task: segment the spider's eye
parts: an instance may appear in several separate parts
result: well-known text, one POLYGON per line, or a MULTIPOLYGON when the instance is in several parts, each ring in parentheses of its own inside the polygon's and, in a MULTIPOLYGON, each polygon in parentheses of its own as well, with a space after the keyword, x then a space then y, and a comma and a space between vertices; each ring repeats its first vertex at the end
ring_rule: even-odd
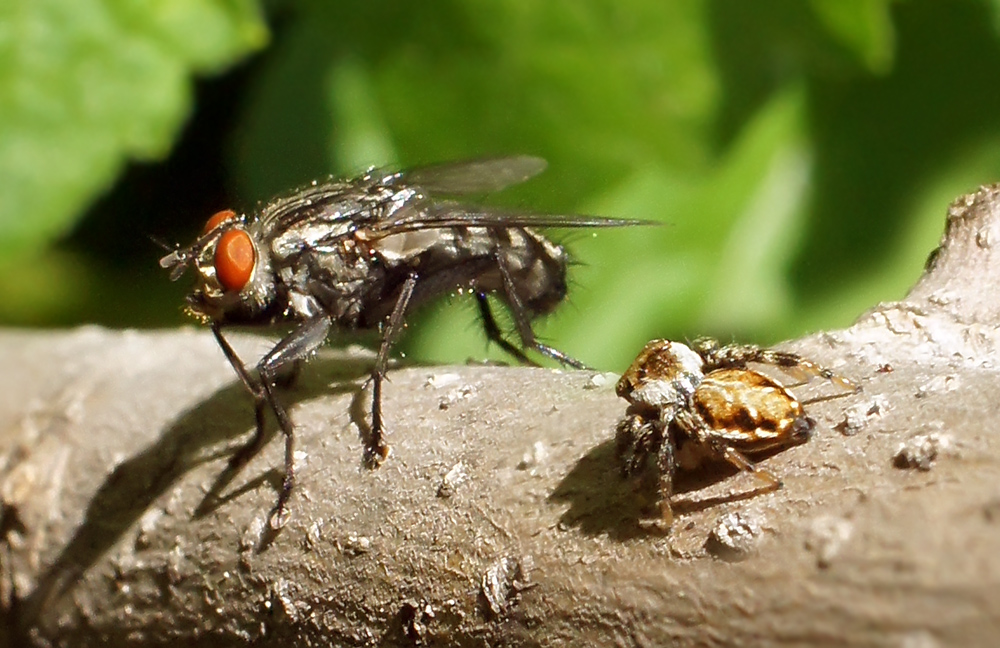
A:
POLYGON ((224 233, 219 239, 214 256, 214 265, 218 281, 227 292, 241 291, 250 279, 254 268, 256 255, 253 243, 248 233, 241 229, 233 229, 224 233))
POLYGON ((213 230, 223 223, 236 218, 237 214, 232 210, 222 210, 211 216, 206 223, 203 230, 203 234, 206 234, 213 230))

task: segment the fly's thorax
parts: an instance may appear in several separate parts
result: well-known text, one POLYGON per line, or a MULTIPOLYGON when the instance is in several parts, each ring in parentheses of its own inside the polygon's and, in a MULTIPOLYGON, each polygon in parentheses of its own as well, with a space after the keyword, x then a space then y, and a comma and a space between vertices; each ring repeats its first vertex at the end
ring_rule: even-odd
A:
POLYGON ((210 219, 207 233, 199 240, 196 255, 192 260, 196 274, 195 286, 187 300, 189 313, 200 319, 225 323, 262 324, 271 322, 273 312, 281 309, 277 303, 279 296, 271 266, 271 255, 266 245, 262 245, 258 228, 234 216, 215 223, 210 219))
POLYGON ((655 409, 684 407, 703 379, 703 360, 700 356, 684 344, 667 340, 653 340, 647 344, 618 382, 616 388, 617 394, 634 405, 655 409))
POLYGON ((264 240, 268 240, 270 252, 276 264, 279 265, 304 253, 322 254, 327 253, 340 253, 345 239, 350 240, 348 236, 354 227, 350 220, 336 212, 327 218, 319 216, 291 221, 263 221, 260 237, 264 240))

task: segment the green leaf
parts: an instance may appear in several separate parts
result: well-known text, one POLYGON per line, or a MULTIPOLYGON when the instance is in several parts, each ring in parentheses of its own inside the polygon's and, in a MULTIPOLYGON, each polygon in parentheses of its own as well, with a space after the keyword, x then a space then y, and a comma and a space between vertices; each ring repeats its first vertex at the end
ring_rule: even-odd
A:
MULTIPOLYGON (((690 0, 670 3, 623 1, 525 3, 515 0, 424 5, 409 3, 331 5, 320 3, 304 5, 275 51, 255 91, 237 144, 240 192, 259 199, 327 172, 353 173, 365 165, 399 161, 405 165, 509 153, 531 153, 549 159, 549 171, 542 177, 504 193, 497 199, 520 208, 574 213, 610 181, 631 177, 633 169, 658 168, 680 170, 702 167, 711 156, 711 127, 719 97, 704 22, 704 2, 690 0), (333 165, 318 143, 326 143, 336 160, 333 165)), ((483 353, 485 343, 467 299, 456 299, 453 307, 442 306, 425 314, 424 325, 413 324, 408 346, 422 358, 437 361, 458 360, 483 353)), ((622 233, 601 235, 618 240, 622 233)))
POLYGON ((0 194, 0 263, 39 248, 67 230, 90 202, 113 182, 127 158, 150 159, 165 156, 189 108, 192 73, 217 71, 266 41, 266 30, 253 0, 163 0, 141 3, 124 0, 16 0, 0 5, 0 174, 4 189, 0 194))
POLYGON ((811 153, 805 133, 805 104, 802 90, 791 86, 764 106, 724 154, 713 173, 688 177, 662 170, 644 173, 596 203, 593 211, 634 216, 661 214, 668 204, 670 225, 623 235, 607 232, 577 242, 572 249, 582 260, 599 260, 574 270, 580 293, 572 298, 574 315, 560 318, 549 331, 569 348, 588 348, 587 360, 602 368, 623 368, 644 341, 652 338, 716 334, 769 337, 788 317, 793 305, 785 274, 795 253, 808 201, 812 168, 811 153))
POLYGON ((907 226, 899 235, 882 242, 880 263, 852 281, 843 281, 833 286, 831 291, 821 299, 811 301, 808 308, 802 309, 799 326, 804 330, 851 325, 858 315, 881 301, 902 299, 923 273, 929 255, 937 246, 945 229, 949 204, 981 186, 997 182, 1000 177, 1000 133, 994 133, 977 139, 965 145, 949 164, 941 166, 922 180, 905 201, 904 211, 908 215, 907 226))
POLYGON ((391 166, 397 163, 397 154, 392 143, 389 139, 383 113, 374 96, 373 79, 360 62, 348 59, 331 69, 328 79, 328 102, 332 109, 335 123, 339 126, 339 137, 334 137, 330 143, 332 154, 330 162, 331 168, 337 164, 351 172, 374 165, 391 166))
MULTIPOLYGON (((636 0, 528 3, 517 1, 419 3, 304 3, 273 52, 256 86, 235 147, 240 194, 260 199, 329 172, 356 173, 361 152, 394 158, 405 165, 517 152, 548 158, 552 172, 507 199, 526 201, 540 209, 565 210, 609 177, 622 177, 635 165, 653 160, 675 167, 703 164, 711 148, 705 132, 710 128, 718 93, 703 24, 703 2, 653 3, 636 0)), ((368 159, 365 165, 395 162, 395 159, 368 159)))
POLYGON ((891 68, 894 60, 895 32, 892 20, 891 8, 892 0, 810 0, 817 16, 834 38, 843 46, 854 53, 863 64, 874 74, 886 74, 891 68))

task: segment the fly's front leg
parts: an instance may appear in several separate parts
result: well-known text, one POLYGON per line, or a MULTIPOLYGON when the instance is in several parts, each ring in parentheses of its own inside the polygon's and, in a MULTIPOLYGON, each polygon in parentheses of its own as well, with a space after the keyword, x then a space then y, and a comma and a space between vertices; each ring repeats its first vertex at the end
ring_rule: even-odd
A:
POLYGON ((255 401, 255 412, 256 428, 254 436, 247 444, 231 457, 229 464, 231 469, 238 468, 257 452, 263 444, 265 436, 264 420, 264 411, 268 404, 267 395, 258 380, 254 379, 232 347, 221 333, 221 326, 217 323, 212 323, 212 332, 226 357, 242 382, 255 401))
POLYGON ((264 440, 264 409, 268 406, 272 410, 285 437, 285 447, 284 476, 281 490, 271 518, 271 527, 280 528, 287 521, 286 504, 294 487, 294 427, 287 411, 275 396, 275 383, 279 370, 288 364, 303 360, 325 341, 331 325, 330 318, 324 315, 312 318, 296 328, 259 361, 257 368, 260 380, 255 382, 246 370, 245 366, 222 335, 218 325, 213 325, 213 330, 228 359, 254 398, 257 427, 254 437, 231 459, 231 465, 240 465, 259 450, 264 440))
POLYGON ((271 527, 276 528, 283 527, 287 520, 286 504, 294 487, 294 427, 286 409, 277 399, 274 392, 276 379, 280 369, 290 363, 296 363, 306 358, 324 343, 331 327, 331 319, 324 314, 306 321, 278 343, 257 365, 263 391, 285 437, 285 472, 281 490, 271 518, 271 527))
POLYGON ((567 366, 579 369, 589 369, 586 365, 556 349, 538 341, 532 329, 528 313, 517 294, 514 281, 503 257, 498 251, 494 251, 494 257, 502 277, 504 296, 511 311, 515 326, 523 346, 534 350, 567 366))
POLYGON ((383 328, 381 342, 371 376, 372 384, 372 423, 370 437, 367 441, 364 453, 364 463, 371 468, 378 467, 389 454, 389 447, 383 442, 384 428, 381 406, 382 385, 387 369, 391 347, 402 331, 407 307, 412 297, 419 278, 416 273, 411 273, 403 284, 393 309, 383 328))

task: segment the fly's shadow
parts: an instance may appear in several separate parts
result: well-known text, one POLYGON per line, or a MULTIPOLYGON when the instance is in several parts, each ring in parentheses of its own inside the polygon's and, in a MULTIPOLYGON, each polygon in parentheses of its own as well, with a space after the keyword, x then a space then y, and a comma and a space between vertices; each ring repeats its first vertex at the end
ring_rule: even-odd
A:
MULTIPOLYGON (((20 611, 16 625, 19 632, 27 632, 43 608, 68 593, 81 576, 131 528, 154 502, 191 470, 237 451, 231 444, 223 451, 206 452, 207 448, 244 435, 255 426, 250 397, 241 383, 234 381, 216 392, 170 424, 155 443, 119 464, 99 487, 88 505, 81 524, 53 564, 39 580, 37 587, 17 605, 20 611)), ((281 398, 288 406, 324 395, 354 393, 357 401, 364 387, 357 380, 370 372, 370 359, 320 358, 307 366, 291 388, 281 390, 281 398)), ((243 467, 237 466, 223 471, 198 507, 196 516, 214 509, 263 483, 271 484, 276 490, 281 488, 281 475, 275 470, 269 470, 223 498, 219 495, 243 467)), ((268 425, 267 439, 275 436, 276 426, 272 420, 268 425)), ((364 434, 366 422, 354 420, 364 434)))
MULTIPOLYGON (((265 419, 265 433, 259 443, 249 442, 232 451, 228 450, 223 454, 229 454, 229 460, 225 468, 221 470, 194 512, 194 518, 202 518, 248 492, 252 492, 265 483, 276 492, 282 492, 284 475, 277 469, 271 469, 251 479, 238 488, 227 493, 226 489, 256 455, 274 439, 278 430, 273 420, 265 419)), ((298 387, 301 365, 295 365, 294 370, 280 377, 279 385, 282 389, 282 400, 289 405, 321 394, 334 395, 353 392, 348 412, 351 421, 357 429, 362 443, 367 443, 372 433, 372 428, 367 419, 367 402, 365 396, 365 383, 359 386, 356 381, 359 377, 368 377, 367 364, 359 363, 356 371, 341 376, 342 387, 330 387, 318 382, 306 388, 309 393, 302 394, 303 390, 298 387)), ((322 363, 310 364, 310 369, 322 368, 322 363)), ((344 364, 342 360, 339 365, 343 370, 344 364)), ((214 459, 220 456, 216 455, 208 459, 214 459)))
MULTIPOLYGON (((622 476, 620 464, 615 455, 615 443, 609 440, 596 446, 583 456, 556 487, 549 497, 549 501, 569 503, 569 507, 560 518, 560 523, 565 526, 575 527, 588 536, 605 535, 619 541, 664 534, 663 528, 655 524, 659 511, 656 505, 655 481, 643 477, 627 478, 622 476)), ((675 486, 675 495, 671 502, 674 512, 680 515, 704 510, 727 503, 756 497, 766 491, 759 488, 751 488, 723 496, 697 497, 689 494, 711 486, 738 474, 739 470, 724 462, 709 462, 695 469, 679 472, 675 486)), ((776 454, 780 449, 758 455, 764 457, 776 454)))

